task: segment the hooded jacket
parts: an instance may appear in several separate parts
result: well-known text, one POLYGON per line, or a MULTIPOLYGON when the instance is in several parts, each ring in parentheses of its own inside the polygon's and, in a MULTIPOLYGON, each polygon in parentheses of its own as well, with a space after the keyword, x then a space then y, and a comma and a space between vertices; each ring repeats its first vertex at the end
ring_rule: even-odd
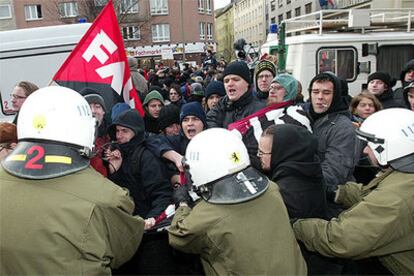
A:
POLYGON ((406 106, 406 104, 404 98, 404 88, 411 82, 407 82, 403 79, 405 79, 405 75, 409 70, 414 69, 414 59, 412 59, 406 63, 402 71, 401 70, 400 78, 402 86, 394 91, 394 98, 397 103, 398 104, 402 107, 406 106))
POLYGON ((123 112, 114 120, 108 131, 113 140, 114 139, 116 127, 118 125, 129 128, 134 131, 135 135, 129 142, 119 145, 123 160, 120 169, 108 177, 119 185, 128 189, 135 202, 135 209, 134 214, 137 214, 144 218, 156 217, 162 213, 171 202, 172 190, 166 175, 166 170, 162 163, 145 147, 144 122, 136 110, 131 109, 123 112), (136 156, 135 152, 137 152, 143 147, 141 156, 136 156))
POLYGON ((326 210, 325 189, 321 165, 317 153, 318 143, 317 138, 306 129, 295 125, 276 125, 277 130, 273 139, 271 160, 269 176, 271 180, 277 183, 288 211, 290 218, 326 218, 326 210))
POLYGON ((317 78, 323 77, 329 79, 334 85, 334 93, 332 103, 326 112, 319 114, 314 111, 311 103, 309 113, 313 121, 312 122, 313 133, 318 137, 318 155, 321 161, 322 170, 326 185, 328 194, 332 193, 337 189, 337 185, 343 184, 348 180, 353 180, 352 172, 356 164, 359 159, 357 138, 354 131, 354 128, 350 119, 351 115, 345 100, 341 92, 341 80, 332 74, 326 73, 322 73, 313 78, 309 87, 310 89, 317 78))
POLYGON ((265 102, 261 101, 252 95, 250 88, 240 98, 240 99, 234 102, 230 101, 227 95, 220 100, 215 107, 208 111, 207 116, 207 123, 209 128, 218 127, 227 128, 229 124, 242 119, 265 107, 265 102))

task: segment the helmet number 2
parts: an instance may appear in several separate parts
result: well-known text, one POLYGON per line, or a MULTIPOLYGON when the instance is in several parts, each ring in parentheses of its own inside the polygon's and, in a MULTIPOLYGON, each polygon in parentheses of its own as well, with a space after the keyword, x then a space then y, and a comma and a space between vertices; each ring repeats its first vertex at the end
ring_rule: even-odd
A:
POLYGON ((29 159, 25 166, 26 169, 41 169, 43 168, 43 164, 37 164, 35 163, 45 156, 45 152, 44 148, 38 145, 35 145, 28 150, 27 154, 30 155, 31 155, 36 152, 38 154, 34 155, 31 159, 29 159))

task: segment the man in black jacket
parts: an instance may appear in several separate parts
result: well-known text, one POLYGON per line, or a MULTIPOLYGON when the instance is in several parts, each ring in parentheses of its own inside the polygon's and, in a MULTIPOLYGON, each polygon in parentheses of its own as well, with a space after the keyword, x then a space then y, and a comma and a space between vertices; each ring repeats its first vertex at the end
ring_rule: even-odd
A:
POLYGON ((110 174, 109 179, 121 186, 129 189, 135 203, 135 213, 145 218, 145 230, 150 229, 155 223, 155 218, 162 213, 171 202, 172 190, 165 175, 165 169, 162 164, 145 146, 144 124, 143 120, 136 110, 131 109, 125 111, 118 116, 108 128, 108 132, 112 139, 117 141, 117 149, 107 151, 107 157, 110 164, 110 174))
POLYGON ((249 115, 265 107, 265 102, 258 100, 252 93, 251 77, 249 69, 246 63, 242 61, 236 61, 229 64, 225 69, 223 73, 223 80, 226 92, 226 96, 221 99, 216 106, 211 109, 207 114, 207 123, 209 128, 216 127, 226 128, 229 124, 244 118, 249 115))

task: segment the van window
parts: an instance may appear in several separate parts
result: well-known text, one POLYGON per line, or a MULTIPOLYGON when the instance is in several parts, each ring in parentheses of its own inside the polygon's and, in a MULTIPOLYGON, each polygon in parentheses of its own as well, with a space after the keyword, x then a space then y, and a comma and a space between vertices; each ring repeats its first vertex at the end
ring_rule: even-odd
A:
POLYGON ((406 63, 414 57, 414 45, 387 45, 383 46, 380 46, 378 50, 377 61, 377 71, 387 72, 393 77, 398 80, 400 79, 400 74, 402 70, 406 63))
POLYGON ((317 62, 318 66, 317 71, 318 74, 323 72, 330 71, 337 75, 337 76, 350 82, 356 80, 356 64, 357 66, 356 57, 357 57, 356 48, 320 48, 317 53, 317 62))

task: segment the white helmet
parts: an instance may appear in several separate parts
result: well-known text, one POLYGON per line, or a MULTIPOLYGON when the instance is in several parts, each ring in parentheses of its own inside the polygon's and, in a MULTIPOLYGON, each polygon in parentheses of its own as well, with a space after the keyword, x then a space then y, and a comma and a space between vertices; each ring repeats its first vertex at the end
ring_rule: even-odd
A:
POLYGON ((368 117, 362 124, 359 130, 357 130, 357 134, 361 140, 362 139, 368 142, 368 145, 372 150, 380 165, 385 165, 394 163, 397 164, 399 159, 414 153, 414 112, 407 109, 397 108, 392 108, 377 112, 368 117))
POLYGON ((19 141, 31 139, 62 142, 78 146, 86 152, 91 152, 94 144, 96 120, 92 117, 92 113, 89 105, 85 99, 77 92, 68 88, 57 86, 50 86, 38 90, 29 97, 24 103, 19 113, 17 128, 18 138, 19 141))
POLYGON ((246 147, 240 138, 228 130, 221 128, 210 128, 196 135, 190 142, 187 147, 185 156, 187 164, 189 165, 189 171, 194 186, 198 187, 217 180, 225 176, 233 174, 244 169, 250 165, 250 159, 246 147))

